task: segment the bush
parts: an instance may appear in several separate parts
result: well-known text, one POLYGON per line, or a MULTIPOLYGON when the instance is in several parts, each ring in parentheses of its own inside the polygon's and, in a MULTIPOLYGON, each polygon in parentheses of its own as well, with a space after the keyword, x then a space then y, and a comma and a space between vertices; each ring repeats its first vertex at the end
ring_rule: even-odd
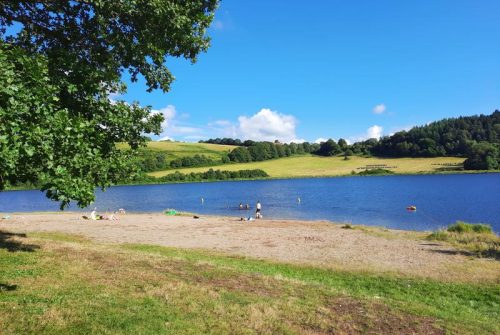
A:
POLYGON ((450 226, 445 230, 435 231, 427 237, 428 240, 445 241, 457 247, 474 253, 479 256, 500 259, 500 238, 494 233, 489 225, 483 224, 471 224, 459 221, 456 223, 450 226))
POLYGON ((465 233, 493 233, 491 226, 486 224, 472 224, 461 221, 458 221, 454 224, 449 226, 447 229, 448 232, 465 233))
POLYGON ((368 169, 358 173, 358 175, 379 175, 390 174, 394 174, 394 172, 386 169, 378 168, 376 169, 368 169))
POLYGON ((161 177, 157 179, 161 182, 180 182, 203 181, 227 180, 236 179, 244 179, 259 178, 268 177, 268 174, 264 171, 260 169, 249 170, 229 171, 213 170, 211 167, 208 171, 195 173, 196 172, 192 172, 188 174, 185 174, 178 171, 161 177))

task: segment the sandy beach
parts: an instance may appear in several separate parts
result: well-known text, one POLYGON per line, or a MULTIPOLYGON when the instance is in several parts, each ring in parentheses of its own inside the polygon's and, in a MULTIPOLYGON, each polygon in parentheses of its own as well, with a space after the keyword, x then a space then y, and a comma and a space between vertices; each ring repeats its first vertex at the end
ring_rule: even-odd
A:
POLYGON ((196 219, 191 216, 169 216, 159 213, 120 215, 118 220, 114 221, 103 220, 93 221, 82 219, 82 213, 72 212, 63 213, 11 213, 9 219, 0 220, 0 230, 18 233, 43 232, 57 232, 81 235, 98 242, 111 243, 138 243, 183 248, 212 250, 223 253, 285 262, 319 266, 342 270, 397 274, 405 276, 414 276, 444 280, 471 282, 491 281, 500 282, 500 263, 491 259, 480 259, 458 251, 446 244, 425 241, 426 233, 363 227, 352 229, 343 229, 341 225, 329 222, 315 221, 273 220, 241 221, 237 218, 205 216, 196 219))

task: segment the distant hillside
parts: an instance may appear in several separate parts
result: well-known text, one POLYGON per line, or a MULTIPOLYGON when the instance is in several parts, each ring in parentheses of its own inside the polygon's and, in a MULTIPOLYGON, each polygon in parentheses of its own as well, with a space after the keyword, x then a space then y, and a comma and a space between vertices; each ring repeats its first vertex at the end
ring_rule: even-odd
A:
POLYGON ((423 126, 415 127, 408 131, 401 131, 389 137, 382 137, 371 150, 372 154, 378 156, 407 157, 461 156, 469 158, 464 162, 465 169, 479 169, 484 170, 500 168, 500 111, 496 111, 490 115, 483 115, 445 119, 423 126))
MULTIPOLYGON (((138 163, 142 171, 148 172, 168 169, 173 168, 199 166, 213 166, 222 164, 228 161, 228 154, 237 147, 230 145, 221 145, 201 143, 174 142, 168 141, 154 142, 152 141, 147 143, 147 147, 139 150, 139 155, 137 158, 138 163)), ((118 144, 119 149, 128 149, 127 144, 118 144)))
MULTIPOLYGON (((426 173, 455 172, 461 170, 464 158, 454 157, 410 158, 388 158, 366 157, 353 156, 346 160, 342 157, 324 157, 308 154, 303 155, 288 157, 264 161, 247 163, 227 164, 220 168, 229 171, 237 171, 247 169, 252 170, 257 169, 265 171, 271 178, 317 177, 347 175, 356 174, 372 169, 381 168, 389 170, 397 174, 411 174, 426 173)), ((180 173, 188 174, 192 172, 196 173, 200 173, 208 171, 210 167, 194 167, 190 168, 177 169, 180 173)), ((172 173, 172 170, 166 170, 149 173, 150 176, 161 177, 172 173)))
POLYGON ((349 145, 342 138, 337 142, 330 140, 323 142, 315 154, 323 156, 354 155, 385 157, 440 157, 445 156, 466 157, 464 164, 464 169, 481 170, 493 170, 500 169, 500 111, 496 110, 493 114, 445 119, 423 126, 415 127, 408 131, 402 131, 390 136, 384 137, 379 140, 371 139, 349 145))

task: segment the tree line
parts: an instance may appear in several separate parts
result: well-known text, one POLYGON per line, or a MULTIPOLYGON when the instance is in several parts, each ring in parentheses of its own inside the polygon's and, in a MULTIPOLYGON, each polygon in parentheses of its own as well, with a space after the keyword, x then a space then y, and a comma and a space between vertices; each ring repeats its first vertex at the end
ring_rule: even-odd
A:
POLYGON ((294 143, 284 144, 277 142, 258 142, 249 140, 243 141, 238 139, 224 138, 209 139, 203 143, 234 145, 240 145, 228 154, 228 158, 232 162, 242 163, 265 160, 307 153, 323 156, 343 156, 347 159, 351 155, 366 156, 391 157, 425 157, 452 156, 467 157, 464 163, 464 168, 471 170, 489 170, 500 169, 500 111, 496 111, 490 115, 482 115, 445 119, 422 126, 415 127, 407 131, 401 131, 389 136, 382 137, 379 141, 374 138, 350 144, 343 138, 336 141, 330 139, 319 144, 306 142, 298 144, 294 143))
POLYGON ((445 119, 422 126, 415 127, 407 131, 401 131, 389 136, 382 137, 380 140, 372 139, 348 145, 345 140, 341 139, 337 142, 331 140, 321 143, 320 148, 314 153, 322 156, 351 155, 369 155, 383 157, 425 157, 452 156, 467 157, 463 168, 471 170, 489 170, 500 169, 500 111, 496 111, 490 115, 482 115, 445 119))
POLYGON ((203 172, 198 172, 184 173, 177 171, 174 172, 161 177, 155 177, 144 174, 138 175, 131 183, 146 183, 169 182, 188 182, 211 181, 236 180, 243 179, 252 179, 268 177, 268 174, 264 171, 260 169, 238 170, 237 171, 217 170, 211 168, 207 171, 203 172))

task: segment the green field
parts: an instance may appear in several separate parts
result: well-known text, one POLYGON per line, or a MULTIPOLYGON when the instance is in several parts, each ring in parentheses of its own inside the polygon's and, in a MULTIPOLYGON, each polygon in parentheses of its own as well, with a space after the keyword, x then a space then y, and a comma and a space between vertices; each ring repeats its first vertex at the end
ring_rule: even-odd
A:
MULTIPOLYGON (((225 145, 221 145, 202 143, 171 142, 170 141, 154 142, 147 142, 147 149, 157 151, 163 151, 167 153, 169 161, 188 156, 193 156, 196 154, 204 155, 213 159, 219 159, 237 146, 225 145)), ((120 149, 127 149, 128 145, 120 143, 116 146, 120 149)))
POLYGON ((54 233, 12 234, 0 231, 0 333, 5 334, 449 334, 492 334, 500 332, 500 291, 498 283, 471 284, 402 277, 388 274, 384 275, 340 271, 229 256, 206 251, 192 251, 145 245, 99 244, 80 237, 54 233))
MULTIPOLYGON (((465 159, 454 157, 416 158, 371 158, 352 156, 348 161, 341 157, 323 157, 311 155, 303 155, 259 162, 244 163, 236 164, 228 164, 216 167, 219 169, 232 171, 246 169, 262 169, 271 177, 276 178, 320 176, 330 176, 347 175, 354 171, 357 173, 363 171, 361 168, 372 165, 384 165, 390 170, 396 173, 408 174, 419 173, 430 173, 449 170, 449 168, 443 164, 462 164, 465 159)), ((208 171, 209 167, 201 167, 199 168, 189 168, 179 169, 177 170, 184 173, 208 171)), ((153 176, 159 177, 173 172, 175 170, 166 170, 149 173, 153 176)))

